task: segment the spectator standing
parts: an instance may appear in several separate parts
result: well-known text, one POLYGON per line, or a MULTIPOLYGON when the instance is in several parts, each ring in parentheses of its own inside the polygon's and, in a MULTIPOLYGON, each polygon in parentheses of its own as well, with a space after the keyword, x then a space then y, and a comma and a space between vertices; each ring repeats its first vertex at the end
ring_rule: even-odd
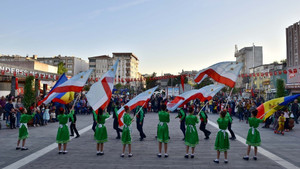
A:
POLYGON ((292 112, 294 117, 294 121, 298 124, 299 124, 298 120, 299 114, 299 108, 298 101, 299 100, 295 99, 293 105, 292 103, 291 110, 292 112))
POLYGON ((10 100, 9 98, 8 103, 6 103, 4 108, 5 112, 6 125, 9 126, 9 115, 11 111, 14 107, 13 106, 11 98, 10 100))
POLYGON ((239 120, 240 122, 243 121, 244 113, 243 115, 244 109, 242 102, 243 101, 239 101, 239 104, 238 102, 237 107, 238 111, 237 111, 239 116, 239 120))
POLYGON ((4 121, 5 119, 5 113, 4 108, 6 104, 6 101, 3 95, 0 100, 0 109, 2 109, 2 112, 0 112, 0 117, 2 113, 3 114, 4 112, 3 119, 4 121))
POLYGON ((21 113, 19 109, 19 108, 23 107, 22 108, 24 107, 21 101, 21 98, 18 98, 16 104, 15 109, 16 107, 17 114, 16 115, 17 125, 15 126, 20 127, 20 123, 21 113))
POLYGON ((43 120, 45 125, 47 125, 48 122, 50 118, 49 110, 50 112, 49 107, 50 106, 46 106, 45 111, 43 115, 43 120))

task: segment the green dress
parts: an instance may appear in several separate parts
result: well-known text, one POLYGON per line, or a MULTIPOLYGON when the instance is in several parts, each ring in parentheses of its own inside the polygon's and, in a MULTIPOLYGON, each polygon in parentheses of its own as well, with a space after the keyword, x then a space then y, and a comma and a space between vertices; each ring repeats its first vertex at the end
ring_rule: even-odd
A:
POLYGON ((194 147, 199 143, 198 133, 196 127, 196 123, 199 123, 199 119, 194 115, 190 115, 190 114, 186 116, 186 126, 187 126, 185 138, 185 143, 187 146, 194 147))
POLYGON ((68 126, 67 125, 68 119, 73 117, 74 111, 73 109, 70 113, 71 114, 61 114, 57 116, 57 118, 59 122, 59 126, 56 139, 56 142, 60 144, 63 144, 68 142, 70 138, 68 126))
POLYGON ((123 144, 131 144, 131 137, 130 128, 129 128, 131 124, 132 120, 131 116, 127 113, 125 113, 123 117, 124 126, 123 127, 122 137, 121 139, 123 144))
POLYGON ((93 111, 94 116, 95 120, 97 123, 96 129, 94 134, 94 138, 97 142, 98 143, 102 143, 107 142, 107 130, 105 124, 104 126, 105 122, 105 121, 108 117, 109 119, 109 114, 107 113, 103 115, 100 115, 99 120, 98 119, 98 115, 93 111))
POLYGON ((33 115, 22 114, 20 120, 19 136, 19 140, 22 140, 28 138, 28 129, 27 124, 35 115, 35 113, 31 114, 33 115))
POLYGON ((246 144, 250 145, 251 146, 260 146, 261 142, 260 134, 258 130, 257 131, 257 127, 260 125, 258 124, 263 122, 264 121, 255 117, 252 118, 249 118, 248 120, 250 128, 248 131, 247 139, 246 144))
POLYGON ((216 137, 215 144, 215 150, 222 151, 220 152, 227 151, 230 147, 229 141, 228 134, 225 130, 227 129, 229 121, 229 119, 225 117, 226 118, 219 118, 217 121, 217 122, 219 126, 219 130, 216 137))
POLYGON ((170 121, 170 118, 169 113, 164 111, 161 111, 158 113, 159 117, 159 123, 157 129, 157 140, 160 142, 164 143, 168 143, 169 139, 169 132, 167 123, 171 122, 170 121))

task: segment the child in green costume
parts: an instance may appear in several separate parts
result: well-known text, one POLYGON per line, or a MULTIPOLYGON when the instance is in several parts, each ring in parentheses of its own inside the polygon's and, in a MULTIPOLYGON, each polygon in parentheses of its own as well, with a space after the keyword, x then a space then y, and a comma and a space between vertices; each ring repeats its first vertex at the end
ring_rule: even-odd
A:
POLYGON ((132 157, 133 156, 131 152, 131 133, 130 128, 129 128, 133 120, 133 119, 130 115, 130 108, 128 106, 124 106, 124 109, 126 113, 124 114, 123 119, 124 125, 122 134, 122 138, 121 138, 123 145, 123 150, 121 156, 122 157, 124 157, 125 149, 127 144, 128 144, 128 148, 129 152, 128 157, 132 157))
POLYGON ((94 135, 94 139, 96 140, 97 144, 97 155, 104 155, 103 148, 105 142, 107 142, 107 130, 105 125, 105 121, 108 117, 109 119, 109 114, 107 113, 103 115, 103 111, 100 107, 98 110, 98 115, 94 110, 93 112, 96 123, 97 121, 96 129, 94 135), (101 152, 100 149, 100 145, 101 147, 101 152))
POLYGON ((19 109, 22 114, 20 120, 19 136, 18 139, 16 150, 20 150, 19 149, 23 150, 27 150, 29 149, 25 147, 26 138, 28 138, 28 128, 27 123, 34 117, 36 113, 35 114, 35 110, 34 108, 34 113, 31 115, 27 115, 27 110, 22 107, 19 108, 19 109), (19 146, 22 139, 22 148, 19 146))
POLYGON ((227 129, 229 121, 229 119, 225 117, 227 113, 226 110, 222 110, 220 114, 220 118, 218 118, 217 122, 219 126, 219 130, 216 137, 215 146, 215 150, 217 150, 217 159, 214 160, 215 163, 219 163, 220 152, 224 152, 224 158, 225 156, 224 162, 227 163, 228 163, 227 156, 227 151, 230 147, 229 141, 228 134, 225 130, 227 129))
POLYGON ((170 121, 170 117, 169 112, 166 111, 166 105, 164 104, 161 106, 162 110, 163 111, 158 112, 159 119, 159 123, 157 129, 157 139, 159 143, 159 153, 156 155, 159 157, 161 157, 162 145, 163 142, 164 144, 165 155, 166 159, 168 157, 167 150, 167 144, 169 140, 169 132, 167 123, 171 122, 170 121))
POLYGON ((260 146, 261 142, 260 134, 257 128, 259 125, 259 123, 261 123, 265 120, 263 120, 256 118, 257 113, 258 113, 257 109, 256 109, 251 112, 251 119, 250 117, 248 121, 249 123, 250 129, 248 131, 247 139, 246 144, 248 144, 247 155, 242 158, 245 160, 249 160, 249 156, 251 148, 251 146, 254 146, 254 154, 255 154, 253 158, 255 160, 257 160, 257 146, 260 146))
POLYGON ((194 115, 194 109, 193 107, 189 107, 189 115, 186 116, 186 126, 187 126, 185 138, 186 152, 185 158, 188 158, 189 156, 189 147, 191 147, 192 151, 191 158, 194 158, 194 151, 196 146, 199 142, 198 131, 197 133, 196 123, 199 123, 199 121, 198 117, 194 115))
POLYGON ((70 136, 68 126, 67 127, 68 119, 71 118, 71 119, 73 118, 74 110, 74 106, 73 106, 68 115, 64 114, 65 111, 64 108, 60 107, 59 110, 59 116, 58 114, 57 118, 59 122, 59 126, 57 134, 56 141, 58 144, 59 153, 57 154, 66 154, 67 152, 66 147, 67 149, 67 142, 69 142, 70 136), (62 143, 63 145, 63 152, 61 149, 62 143))

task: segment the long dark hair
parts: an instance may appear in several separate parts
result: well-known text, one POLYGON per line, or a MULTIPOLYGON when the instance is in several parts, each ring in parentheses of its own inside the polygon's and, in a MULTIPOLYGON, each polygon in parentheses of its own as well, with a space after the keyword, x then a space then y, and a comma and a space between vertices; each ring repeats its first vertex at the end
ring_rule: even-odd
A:
POLYGON ((103 113, 103 111, 100 107, 98 110, 97 121, 100 122, 100 117, 103 113))

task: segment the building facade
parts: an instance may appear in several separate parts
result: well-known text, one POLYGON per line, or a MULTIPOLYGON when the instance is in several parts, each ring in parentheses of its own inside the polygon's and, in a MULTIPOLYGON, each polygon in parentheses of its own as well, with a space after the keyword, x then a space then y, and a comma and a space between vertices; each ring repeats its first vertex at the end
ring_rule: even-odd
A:
POLYGON ((134 89, 136 91, 144 87, 145 83, 145 82, 137 80, 142 78, 141 74, 138 70, 139 61, 137 57, 132 53, 112 53, 113 56, 111 57, 108 55, 103 55, 99 56, 89 57, 89 67, 90 69, 94 69, 94 71, 91 76, 93 78, 99 78, 111 68, 115 62, 119 59, 119 62, 118 67, 116 71, 116 80, 115 78, 116 83, 120 83, 123 85, 128 85, 134 89), (132 79, 129 83, 128 79, 132 79))
MULTIPOLYGON (((8 56, 10 55, 2 55, 0 58, 0 72, 1 70, 0 79, 0 96, 5 96, 9 94, 13 96, 22 95, 24 91, 25 78, 28 76, 34 76, 35 80, 35 84, 39 84, 40 88, 43 87, 43 93, 45 94, 47 90, 47 85, 52 86, 56 80, 60 77, 57 74, 57 66, 54 66, 39 62, 39 61, 35 60, 35 56, 31 57, 24 57, 16 55, 8 56)), ((36 96, 40 95, 40 90, 35 90, 37 91, 36 96)))
POLYGON ((87 71, 89 67, 89 63, 86 61, 76 57, 72 56, 65 56, 57 55, 59 56, 49 57, 37 57, 36 59, 41 62, 44 63, 56 66, 58 66, 59 63, 62 62, 65 64, 65 68, 67 69, 66 75, 71 76, 73 76, 81 72, 86 71, 87 71))
MULTIPOLYGON (((238 51, 237 47, 234 55, 236 59, 237 62, 239 62, 243 63, 243 67, 241 70, 240 74, 249 74, 250 72, 250 68, 262 65, 263 63, 263 51, 261 46, 254 46, 250 47, 245 47, 239 50, 238 51)), ((242 78, 238 78, 236 83, 236 87, 239 88, 246 88, 247 85, 249 85, 249 81, 246 80, 248 79, 242 78)))
POLYGON ((286 87, 287 89, 291 90, 291 93, 300 93, 300 77, 298 68, 300 67, 300 52, 299 54, 300 46, 300 42, 299 44, 300 36, 300 22, 298 22, 286 28, 286 45, 287 57, 286 55, 287 61, 287 70, 291 70, 287 72, 288 74, 287 82, 286 87))
POLYGON ((89 69, 94 69, 93 74, 92 72, 91 76, 93 79, 97 78, 101 78, 102 75, 109 70, 109 68, 113 66, 113 58, 107 55, 102 55, 100 56, 96 56, 87 58, 89 59, 89 69))
POLYGON ((287 75, 288 74, 284 73, 285 68, 285 65, 283 64, 271 63, 273 64, 266 64, 250 68, 250 71, 251 77, 243 77, 245 78, 249 78, 249 85, 245 88, 247 88, 249 92, 252 88, 256 94, 264 97, 265 100, 269 100, 275 98, 276 91, 277 85, 277 79, 282 79, 286 85, 287 80, 287 75))

